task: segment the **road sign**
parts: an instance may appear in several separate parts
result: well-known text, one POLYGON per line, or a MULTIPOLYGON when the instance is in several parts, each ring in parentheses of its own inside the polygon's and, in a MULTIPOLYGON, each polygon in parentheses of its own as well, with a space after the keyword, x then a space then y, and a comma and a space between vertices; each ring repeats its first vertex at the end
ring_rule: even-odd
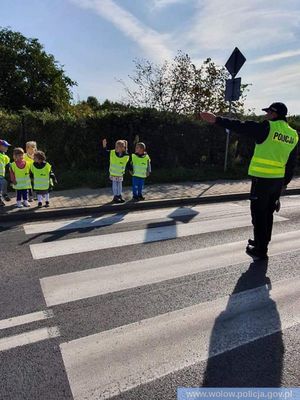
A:
MULTIPOLYGON (((229 102, 229 116, 231 115, 232 101, 238 100, 241 94, 241 78, 235 78, 235 77, 245 62, 246 60, 245 56, 241 52, 237 47, 236 47, 227 61, 225 66, 233 78, 226 81, 225 100, 229 102)), ((224 166, 224 171, 228 170, 227 169, 228 154, 229 142, 230 131, 226 129, 227 133, 226 144, 224 166)))
POLYGON ((241 94, 241 78, 235 78, 233 79, 227 79, 226 81, 225 100, 226 101, 234 101, 238 100, 241 94))
POLYGON ((225 66, 229 72, 232 76, 234 78, 239 71, 243 65, 245 63, 246 59, 244 56, 237 47, 236 47, 227 61, 225 65, 225 66))

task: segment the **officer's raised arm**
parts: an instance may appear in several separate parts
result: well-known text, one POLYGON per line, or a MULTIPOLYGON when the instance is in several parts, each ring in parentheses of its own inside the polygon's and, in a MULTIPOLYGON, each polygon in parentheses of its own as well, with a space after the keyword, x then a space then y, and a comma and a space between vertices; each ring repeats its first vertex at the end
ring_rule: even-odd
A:
POLYGON ((267 120, 260 122, 253 121, 249 120, 247 121, 243 121, 221 117, 209 112, 200 112, 200 118, 204 121, 210 123, 216 124, 222 127, 233 131, 239 134, 247 135, 253 138, 257 143, 261 143, 267 138, 269 131, 269 124, 267 120))

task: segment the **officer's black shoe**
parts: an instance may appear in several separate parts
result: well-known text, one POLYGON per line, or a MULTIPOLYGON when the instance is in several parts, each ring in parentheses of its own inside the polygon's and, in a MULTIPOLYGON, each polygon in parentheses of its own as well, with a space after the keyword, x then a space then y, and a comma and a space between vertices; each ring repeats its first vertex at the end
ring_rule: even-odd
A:
POLYGON ((256 242, 254 241, 256 240, 250 239, 249 238, 248 243, 250 246, 255 246, 256 242))
POLYGON ((266 252, 263 252, 256 248, 256 247, 248 245, 246 248, 246 253, 255 260, 263 260, 268 258, 268 256, 266 252))
POLYGON ((139 194, 138 199, 142 201, 145 200, 145 196, 144 198, 141 194, 140 196, 139 194))
POLYGON ((9 202, 10 200, 11 202, 11 199, 9 195, 8 194, 4 194, 3 196, 5 201, 9 202))

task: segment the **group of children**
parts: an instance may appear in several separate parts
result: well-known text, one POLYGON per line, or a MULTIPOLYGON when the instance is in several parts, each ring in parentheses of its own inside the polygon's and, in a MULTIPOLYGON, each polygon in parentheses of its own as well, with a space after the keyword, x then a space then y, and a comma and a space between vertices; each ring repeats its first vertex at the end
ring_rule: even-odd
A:
POLYGON ((107 141, 105 138, 102 143, 104 149, 109 155, 109 175, 112 182, 113 200, 114 203, 121 203, 125 202, 122 196, 122 184, 124 175, 126 171, 126 166, 129 165, 129 171, 132 176, 132 186, 133 200, 137 201, 144 200, 143 193, 145 178, 149 176, 151 172, 151 161, 149 156, 146 151, 146 145, 141 142, 137 143, 135 147, 135 153, 130 156, 128 153, 128 144, 126 140, 118 140, 115 144, 115 149, 111 150, 107 150, 107 141))
MULTIPOLYGON (((31 141, 26 143, 26 153, 22 148, 18 147, 13 150, 13 160, 12 164, 6 153, 10 145, 7 141, 0 139, 0 207, 5 205, 4 201, 11 201, 7 191, 6 169, 9 168, 10 178, 12 185, 16 192, 17 208, 30 207, 30 203, 34 200, 33 189, 36 194, 39 208, 43 206, 43 197, 45 200, 45 207, 49 207, 49 191, 53 182, 57 182, 51 166, 46 160, 45 152, 37 150, 37 142, 31 141)), ((127 166, 129 166, 129 171, 132 176, 132 186, 133 200, 137 201, 144 200, 143 191, 145 179, 151 174, 151 161, 149 156, 146 151, 146 145, 141 142, 137 143, 135 147, 135 153, 130 156, 128 152, 128 144, 126 140, 119 140, 115 143, 115 147, 112 151, 107 149, 107 141, 105 138, 102 142, 103 149, 109 156, 109 175, 112 183, 113 199, 113 203, 121 203, 125 202, 122 196, 122 187, 123 179, 127 166)))
POLYGON ((7 180, 5 179, 6 169, 9 168, 9 173, 13 188, 16 190, 17 208, 30 207, 30 203, 34 201, 33 190, 36 194, 39 208, 43 206, 43 197, 45 200, 45 207, 49 207, 49 192, 51 184, 56 181, 51 165, 46 161, 45 152, 37 150, 37 146, 36 142, 32 141, 26 143, 26 154, 21 147, 14 148, 13 153, 13 157, 14 161, 11 163, 9 158, 6 153, 9 147, 11 146, 7 141, 0 139, 0 207, 5 205, 3 199, 10 202, 10 198, 7 192, 7 180))

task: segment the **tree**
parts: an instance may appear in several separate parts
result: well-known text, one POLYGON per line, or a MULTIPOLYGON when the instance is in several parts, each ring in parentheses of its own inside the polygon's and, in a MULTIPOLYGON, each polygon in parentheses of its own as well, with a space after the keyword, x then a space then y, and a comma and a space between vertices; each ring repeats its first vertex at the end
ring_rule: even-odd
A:
MULTIPOLYGON (((130 104, 137 107, 146 107, 155 108, 162 111, 167 111, 185 114, 191 114, 201 110, 214 111, 221 113, 228 111, 228 104, 224 100, 226 79, 230 77, 225 67, 218 66, 209 58, 204 61, 202 65, 198 68, 194 65, 188 55, 179 52, 172 62, 165 61, 162 65, 156 65, 149 61, 135 61, 135 72, 133 76, 129 76, 131 80, 134 84, 133 88, 129 87, 121 81, 123 84, 130 104)), ((243 107, 246 95, 245 92, 247 85, 242 85, 242 95, 239 101, 233 102, 233 111, 239 112, 243 112, 243 107)))
POLYGON ((42 45, 35 39, 31 39, 24 37, 21 33, 12 31, 6 28, 0 29, 0 107, 10 110, 18 111, 25 107, 34 110, 41 110, 48 109, 52 111, 57 111, 69 103, 72 97, 70 88, 77 84, 66 76, 62 66, 55 60, 54 56, 45 52, 42 45))
POLYGON ((111 111, 128 111, 134 109, 134 107, 133 107, 128 104, 127 104, 120 102, 114 102, 107 99, 100 105, 100 109, 102 110, 111 111))
POLYGON ((131 106, 130 105, 119 102, 114 102, 107 99, 101 104, 97 99, 96 97, 92 96, 88 96, 86 100, 81 101, 78 103, 70 107, 72 109, 76 109, 77 112, 87 114, 91 114, 106 111, 104 112, 119 111, 123 112, 127 111, 132 110, 135 108, 131 106))
POLYGON ((90 106, 93 111, 98 111, 100 106, 99 102, 96 97, 92 96, 88 96, 86 103, 90 106))

